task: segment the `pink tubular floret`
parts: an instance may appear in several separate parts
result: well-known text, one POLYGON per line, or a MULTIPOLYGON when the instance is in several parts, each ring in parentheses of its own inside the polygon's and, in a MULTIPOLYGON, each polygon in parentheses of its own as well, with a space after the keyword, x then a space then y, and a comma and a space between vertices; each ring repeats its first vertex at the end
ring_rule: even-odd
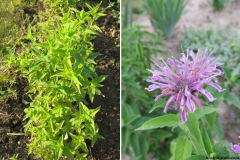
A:
POLYGON ((173 57, 172 58, 168 58, 166 62, 161 58, 162 64, 153 63, 159 68, 155 70, 147 70, 153 74, 147 81, 153 83, 145 90, 151 91, 159 89, 162 90, 162 93, 156 96, 155 101, 159 99, 164 96, 170 96, 166 104, 164 111, 166 113, 168 109, 175 108, 173 109, 179 108, 182 120, 183 123, 187 121, 186 115, 187 111, 194 112, 197 105, 201 110, 202 108, 201 101, 197 97, 198 94, 201 94, 207 97, 210 102, 214 101, 216 99, 206 90, 202 88, 204 84, 212 87, 216 89, 217 91, 222 92, 223 90, 220 85, 217 84, 217 76, 224 73, 217 67, 221 65, 216 58, 211 57, 212 53, 208 54, 207 50, 202 51, 198 50, 196 57, 192 50, 187 49, 187 54, 182 53, 182 57, 178 60, 173 57))

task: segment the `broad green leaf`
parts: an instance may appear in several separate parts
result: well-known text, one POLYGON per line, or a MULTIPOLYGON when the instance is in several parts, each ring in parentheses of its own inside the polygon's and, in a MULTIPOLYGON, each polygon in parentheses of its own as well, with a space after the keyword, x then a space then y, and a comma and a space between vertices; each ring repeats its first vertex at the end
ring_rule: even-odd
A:
POLYGON ((213 152, 212 145, 211 141, 205 128, 203 124, 201 127, 201 129, 202 137, 204 145, 208 155, 209 155, 213 152))
POLYGON ((170 152, 172 155, 170 159, 171 160, 175 160, 175 153, 177 142, 176 141, 172 141, 170 145, 170 152))
POLYGON ((63 148, 63 155, 67 157, 68 158, 74 158, 74 157, 69 148, 65 146, 63 148))
POLYGON ((204 106, 202 107, 202 111, 198 108, 196 109, 194 113, 197 118, 198 119, 202 117, 207 114, 209 114, 213 112, 217 111, 217 108, 204 106))
POLYGON ((90 29, 86 28, 84 32, 86 33, 93 34, 98 34, 96 32, 90 29))
POLYGON ((176 143, 175 155, 175 159, 178 160, 184 160, 189 157, 191 156, 192 150, 192 146, 191 141, 187 140, 187 138, 185 137, 180 137, 178 140, 177 145, 176 143))
POLYGON ((216 119, 216 121, 212 129, 211 128, 212 135, 214 135, 218 136, 218 137, 221 141, 223 138, 223 127, 219 119, 216 119))
POLYGON ((229 146, 229 142, 225 141, 222 141, 218 143, 213 146, 213 151, 216 152, 217 157, 228 157, 229 155, 229 153, 226 147, 227 146, 229 146))
POLYGON ((167 138, 171 137, 174 135, 172 133, 163 129, 158 129, 154 130, 153 134, 152 132, 150 136, 155 139, 158 140, 164 139, 167 138))
POLYGON ((166 103, 166 101, 162 99, 159 99, 153 106, 151 110, 150 109, 149 113, 153 112, 156 108, 160 108, 165 107, 166 103))
POLYGON ((212 128, 215 123, 217 116, 217 112, 213 112, 209 114, 206 114, 205 116, 207 121, 210 126, 208 127, 211 128, 212 128))
POLYGON ((206 160, 206 156, 200 155, 195 155, 193 156, 192 156, 186 159, 187 160, 206 160))
POLYGON ((201 133, 199 127, 199 123, 194 113, 192 113, 188 112, 187 115, 187 121, 185 123, 188 129, 189 134, 194 146, 195 146, 197 153, 203 155, 207 155, 206 150, 205 150, 201 135, 201 133))
POLYGON ((240 109, 240 101, 238 97, 233 93, 231 92, 227 92, 225 99, 230 102, 235 106, 240 109))
POLYGON ((178 124, 179 122, 179 117, 177 115, 171 114, 167 114, 167 115, 156 117, 158 118, 154 118, 146 122, 140 127, 135 130, 136 131, 141 130, 145 130, 157 128, 161 128, 166 126, 171 127, 178 124))
POLYGON ((190 138, 193 145, 196 150, 197 154, 202 155, 207 155, 205 148, 199 144, 195 137, 191 135, 189 135, 190 138))

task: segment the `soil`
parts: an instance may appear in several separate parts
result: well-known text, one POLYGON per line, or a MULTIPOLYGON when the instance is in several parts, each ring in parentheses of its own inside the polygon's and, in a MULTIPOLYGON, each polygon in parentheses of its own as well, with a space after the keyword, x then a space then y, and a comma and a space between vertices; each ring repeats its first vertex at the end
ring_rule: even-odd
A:
POLYGON ((113 160, 120 159, 120 26, 116 24, 116 19, 112 18, 111 12, 107 12, 107 17, 102 17, 97 22, 103 32, 96 37, 93 42, 95 51, 100 52, 102 55, 96 58, 97 66, 97 73, 100 75, 108 75, 107 79, 102 83, 105 86, 101 89, 103 96, 95 96, 93 104, 88 107, 90 108, 97 108, 100 104, 101 109, 96 118, 96 122, 99 127, 99 133, 106 139, 99 139, 94 146, 91 151, 92 156, 100 160, 113 160))
MULTIPOLYGON (((96 22, 103 32, 99 33, 93 41, 95 51, 103 54, 96 58, 97 65, 96 66, 98 75, 108 75, 105 81, 101 83, 105 86, 100 88, 103 95, 94 97, 94 103, 87 106, 90 108, 94 108, 101 106, 100 110, 97 114, 95 120, 99 127, 99 134, 105 138, 103 139, 98 139, 93 148, 88 145, 89 151, 88 160, 109 160, 120 159, 120 25, 116 23, 117 20, 112 16, 111 11, 107 11, 107 16, 101 18, 96 22)), ((24 108, 29 107, 23 103, 23 99, 27 99, 26 90, 27 92, 28 86, 27 79, 21 77, 17 74, 16 82, 11 88, 17 92, 16 99, 12 96, 7 97, 4 101, 0 102, 0 159, 4 158, 8 159, 14 155, 18 155, 18 160, 32 160, 34 155, 28 155, 27 145, 29 142, 30 137, 24 136, 10 136, 6 133, 23 133, 24 129, 23 127, 26 122, 23 121, 24 113, 24 108)))

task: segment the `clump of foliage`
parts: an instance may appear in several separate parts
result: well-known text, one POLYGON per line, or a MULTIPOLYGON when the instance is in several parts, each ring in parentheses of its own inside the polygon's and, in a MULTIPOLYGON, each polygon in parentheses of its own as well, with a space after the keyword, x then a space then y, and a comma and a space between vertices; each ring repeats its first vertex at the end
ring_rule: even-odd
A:
POLYGON ((147 84, 145 80, 149 75, 147 68, 151 68, 150 62, 148 60, 154 55, 156 56, 157 52, 166 55, 166 54, 160 50, 156 49, 156 46, 163 45, 160 38, 157 36, 144 30, 144 28, 140 26, 133 26, 126 27, 122 32, 122 98, 122 147, 122 154, 127 154, 133 157, 131 150, 132 149, 134 154, 139 160, 143 160, 147 159, 147 156, 150 152, 155 157, 166 159, 166 156, 168 156, 169 152, 159 152, 159 150, 163 150, 163 146, 160 145, 159 141, 172 136, 172 133, 166 130, 153 130, 149 132, 135 132, 134 130, 152 117, 158 115, 160 112, 155 112, 150 115, 148 114, 153 104, 152 97, 144 88, 147 84), (151 144, 149 143, 151 140, 151 144))
POLYGON ((240 65, 240 55, 238 54, 240 51, 240 38, 237 34, 236 32, 231 31, 226 33, 225 30, 227 29, 226 27, 222 27, 222 28, 214 30, 212 29, 208 29, 206 30, 189 28, 185 31, 184 35, 178 37, 181 41, 181 46, 185 49, 189 47, 191 49, 195 51, 196 51, 204 45, 207 49, 212 51, 215 56, 218 55, 219 58, 221 62, 225 63, 226 67, 231 68, 232 68, 234 73, 239 73, 240 65), (230 63, 226 63, 230 61, 232 62, 230 63))
POLYGON ((225 0, 212 0, 211 4, 214 11, 215 12, 221 10, 224 6, 225 0))
POLYGON ((106 15, 99 8, 101 3, 94 7, 87 4, 88 10, 87 12, 83 10, 79 11, 73 8, 67 8, 59 9, 55 12, 51 7, 51 3, 46 3, 46 8, 51 8, 42 14, 41 11, 36 18, 38 22, 37 24, 29 24, 27 32, 25 36, 19 37, 22 41, 19 45, 22 47, 17 56, 13 47, 8 50, 9 55, 5 61, 10 67, 15 69, 14 72, 20 72, 22 76, 28 78, 29 88, 28 95, 31 99, 31 102, 24 102, 31 105, 23 111, 26 113, 24 120, 28 120, 25 126, 25 132, 31 136, 31 143, 28 145, 29 149, 29 153, 33 153, 38 158, 51 159, 70 158, 85 159, 87 155, 88 151, 86 140, 90 140, 92 147, 98 138, 104 138, 98 132, 98 127, 94 121, 94 117, 100 108, 90 109, 86 108, 87 101, 86 101, 87 95, 92 103, 95 95, 100 95, 101 91, 97 88, 103 86, 100 84, 107 76, 97 76, 95 69, 95 63, 94 59, 100 54, 93 51, 94 47, 90 41, 94 38, 96 33, 102 31, 94 23, 98 18, 106 15))
POLYGON ((174 30, 175 27, 177 23, 181 16, 183 10, 185 6, 184 1, 182 0, 144 0, 140 1, 142 2, 146 9, 150 17, 151 22, 155 30, 159 33, 164 35, 168 39, 172 37, 174 30))
MULTIPOLYGON (((164 138, 172 137, 173 134, 169 131, 160 129, 160 130, 145 131, 141 132, 140 131, 136 132, 134 130, 152 117, 158 115, 160 112, 155 112, 150 115, 148 113, 151 108, 149 107, 153 105, 152 97, 144 88, 147 84, 145 80, 143 80, 149 76, 149 74, 146 69, 152 67, 148 60, 149 59, 159 53, 168 56, 162 51, 157 49, 157 45, 158 46, 164 45, 160 42, 163 40, 157 36, 144 30, 144 27, 139 26, 135 25, 131 25, 131 21, 132 13, 129 7, 129 3, 126 3, 123 21, 122 24, 122 54, 122 103, 121 107, 122 129, 122 144, 121 148, 122 154, 127 154, 140 160, 144 160, 147 159, 147 155, 151 153, 153 157, 166 159, 170 153, 163 149, 165 145, 160 145, 159 141, 164 140, 164 138), (158 151, 162 150, 162 152, 158 151)), ((167 142, 162 142, 165 144, 167 142)))

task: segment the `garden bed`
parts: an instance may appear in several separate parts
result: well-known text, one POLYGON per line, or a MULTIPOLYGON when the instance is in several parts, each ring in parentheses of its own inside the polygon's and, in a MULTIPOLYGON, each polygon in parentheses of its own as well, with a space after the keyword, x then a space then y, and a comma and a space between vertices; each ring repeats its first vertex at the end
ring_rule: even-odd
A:
MULTIPOLYGON (((95 59, 97 63, 96 70, 98 75, 105 75, 109 76, 101 83, 105 86, 99 88, 103 95, 95 97, 94 102, 87 106, 91 109, 101 106, 100 110, 95 117, 95 122, 99 127, 99 134, 105 138, 103 139, 98 139, 92 149, 89 142, 86 143, 89 150, 88 159, 110 159, 119 159, 120 153, 120 109, 119 105, 120 101, 120 61, 120 26, 116 23, 116 19, 112 17, 111 11, 106 11, 107 16, 98 19, 97 24, 101 29, 103 33, 98 33, 96 37, 92 42, 94 45, 94 51, 101 53, 101 55, 95 59)), ((26 135, 18 135, 10 136, 6 133, 24 133, 23 125, 27 122, 23 121, 24 113, 24 109, 28 107, 24 102, 30 100, 26 94, 29 88, 27 79, 20 76, 21 75, 16 75, 16 83, 11 88, 17 92, 17 97, 8 96, 4 101, 0 102, 0 159, 4 158, 8 159, 13 156, 17 156, 19 160, 28 159, 33 159, 33 155, 28 155, 27 144, 32 140, 26 135)))
MULTIPOLYGON (((239 1, 224 1, 225 2, 223 9, 214 12, 210 3, 214 1, 207 1, 197 0, 195 1, 186 1, 186 5, 183 11, 180 19, 176 24, 172 38, 160 40, 164 45, 159 45, 158 48, 166 53, 164 55, 160 52, 154 52, 157 54, 151 56, 151 60, 158 64, 162 64, 160 57, 163 58, 174 56, 176 58, 180 57, 182 52, 186 52, 185 48, 193 46, 184 46, 183 42, 187 42, 184 44, 192 44, 196 45, 198 41, 201 45, 201 49, 209 48, 209 52, 214 51, 213 56, 225 59, 226 63, 224 63, 223 68, 228 67, 232 70, 240 67, 229 67, 229 62, 230 60, 232 65, 238 58, 239 50, 232 49, 236 46, 239 46, 237 38, 232 38, 231 40, 232 33, 239 35, 239 26, 240 22, 238 18, 239 14, 239 1), (229 50, 234 50, 231 54, 235 56, 231 59, 223 56, 227 55, 229 50), (188 36, 183 36, 188 32, 191 27, 195 32, 195 34, 188 34, 188 36), (226 35, 227 38, 222 38, 221 35, 226 35), (182 36, 181 40, 180 40, 179 36, 182 36), (231 43, 228 43, 228 39, 231 43), (232 43, 236 41, 236 43, 232 43)), ((225 75, 219 76, 220 82, 224 82, 222 87, 227 90, 229 90, 230 95, 235 95, 234 98, 230 99, 231 96, 221 95, 215 100, 222 103, 213 104, 217 107, 218 118, 221 124, 219 128, 222 137, 218 138, 216 130, 212 129, 215 137, 213 140, 215 144, 220 141, 225 141, 239 143, 239 135, 240 131, 238 127, 240 123, 239 118, 239 103, 234 103, 234 101, 238 102, 239 98, 239 81, 229 82, 229 77, 225 78, 228 73, 225 70, 225 75), (228 88, 228 84, 233 85, 228 88), (224 100, 225 103, 221 102, 224 100)), ((142 30, 158 35, 151 23, 150 18, 147 14, 148 10, 142 6, 139 0, 134 0, 125 5, 128 2, 123 0, 122 7, 122 12, 129 14, 132 19, 130 22, 134 24, 144 26, 142 30), (130 9, 134 13, 131 15, 130 9), (131 9, 127 8, 131 5, 131 9), (128 9, 128 12, 124 11, 128 9)), ((153 140, 155 143, 157 138, 153 136, 146 139, 150 146, 147 150, 148 155, 148 159, 160 158, 166 159, 160 156, 167 155, 167 151, 173 146, 164 142, 169 138, 160 138, 161 145, 157 145, 156 150, 150 150, 154 149, 153 140), (161 147, 165 147, 166 143, 169 149, 158 149, 161 147)), ((144 151, 136 142, 137 140, 127 139, 122 132, 123 138, 122 142, 125 142, 128 146, 124 148, 130 149, 126 151, 122 150, 124 153, 123 159, 129 159, 142 156, 144 151), (136 152, 140 150, 140 153, 136 152), (132 154, 132 157, 128 156, 132 154)), ((130 132, 129 134, 133 137, 137 135, 141 136, 144 132, 130 132)), ((131 127, 136 125, 140 118, 139 118, 131 123, 129 121, 131 127)), ((126 135, 135 128, 125 127, 126 131, 126 135)), ((149 114, 142 114, 141 117, 148 116, 157 117, 149 114)), ((158 110, 158 116, 162 114, 161 109, 158 110)), ((150 40, 149 36, 144 39, 145 40, 150 40)), ((178 131, 171 131, 174 135, 178 131)), ((138 142, 144 141, 142 137, 138 142)), ((156 66, 152 63, 152 69, 156 66)), ((154 131, 160 131, 160 127, 154 131)), ((203 105, 208 105, 212 103, 207 103, 203 105)), ((197 51, 195 47, 193 52, 197 51)), ((141 86, 143 89, 147 86, 141 86)), ((230 75, 235 72, 231 71, 230 75)), ((143 108, 139 107, 139 111, 143 108)), ((164 129, 168 131, 166 126, 164 129)), ((145 133, 143 137, 147 137, 145 133)), ((157 135, 161 137, 161 133, 157 135)), ((123 18, 127 17, 125 14, 123 18)), ((137 68, 139 73, 141 71, 137 68)), ((239 80, 239 77, 235 78, 239 80)), ((124 119, 129 117, 123 117, 124 119)))

